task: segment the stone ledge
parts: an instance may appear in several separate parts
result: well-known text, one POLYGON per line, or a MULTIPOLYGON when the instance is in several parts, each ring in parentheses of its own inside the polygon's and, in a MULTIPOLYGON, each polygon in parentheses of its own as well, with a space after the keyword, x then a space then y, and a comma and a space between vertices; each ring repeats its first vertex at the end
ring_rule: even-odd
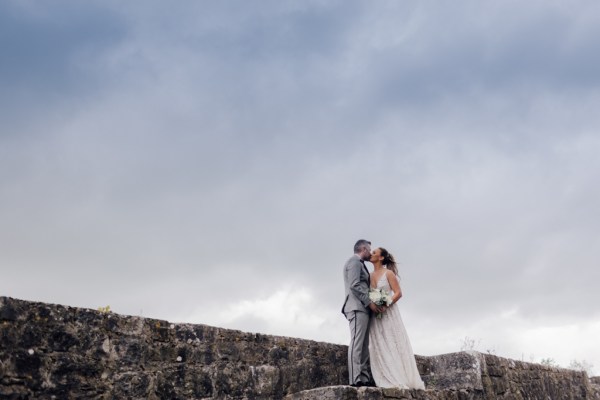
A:
POLYGON ((349 386, 332 386, 308 390, 288 395, 283 400, 467 400, 483 398, 481 391, 465 389, 455 390, 426 390, 387 388, 356 388, 349 386))

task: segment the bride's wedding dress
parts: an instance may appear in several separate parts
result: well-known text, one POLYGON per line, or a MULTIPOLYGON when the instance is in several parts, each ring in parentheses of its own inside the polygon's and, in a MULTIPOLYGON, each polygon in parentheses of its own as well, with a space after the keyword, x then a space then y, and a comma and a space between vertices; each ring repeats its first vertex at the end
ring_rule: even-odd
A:
MULTIPOLYGON (((370 319, 369 338, 369 348, 371 369, 373 378, 378 387, 394 387, 414 389, 425 389, 424 384, 420 377, 410 342, 401 317, 400 310, 397 303, 386 310, 379 319, 373 314, 370 319)), ((377 288, 382 288, 392 294, 391 288, 385 274, 377 281, 377 288)))

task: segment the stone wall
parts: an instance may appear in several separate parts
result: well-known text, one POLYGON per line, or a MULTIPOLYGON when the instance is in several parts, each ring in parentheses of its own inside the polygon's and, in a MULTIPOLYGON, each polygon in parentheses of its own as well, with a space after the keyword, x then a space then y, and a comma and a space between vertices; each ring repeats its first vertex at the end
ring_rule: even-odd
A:
POLYGON ((176 324, 149 318, 134 317, 50 304, 29 302, 0 296, 0 398, 16 399, 49 398, 63 399, 74 398, 106 399, 119 398, 150 399, 195 399, 208 398, 227 399, 231 398, 264 399, 280 398, 290 393, 321 386, 338 385, 347 382, 346 349, 342 346, 306 340, 241 332, 202 325, 176 324))
POLYGON ((594 388, 585 372, 576 371, 513 360, 492 355, 475 352, 463 352, 429 357, 421 361, 420 371, 427 388, 469 393, 469 396, 461 397, 467 399, 574 399, 600 399, 600 392, 594 388))
POLYGON ((417 357, 417 364, 429 390, 419 391, 386 390, 369 388, 355 389, 347 386, 346 346, 285 337, 262 335, 201 325, 174 324, 161 320, 121 315, 90 310, 0 297, 0 399, 68 399, 75 398, 98 399, 220 399, 384 399, 388 398, 427 399, 600 399, 596 385, 591 383, 584 373, 551 368, 478 353, 459 353, 430 357, 417 357))

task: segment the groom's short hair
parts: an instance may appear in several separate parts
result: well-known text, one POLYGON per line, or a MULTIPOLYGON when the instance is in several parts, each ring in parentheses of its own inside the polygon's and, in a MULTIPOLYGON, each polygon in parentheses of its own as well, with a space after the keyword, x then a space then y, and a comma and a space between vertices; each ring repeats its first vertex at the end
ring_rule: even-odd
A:
POLYGON ((371 242, 364 239, 361 239, 357 241, 354 246, 354 252, 355 254, 360 252, 361 251, 363 247, 370 246, 371 244, 371 242))

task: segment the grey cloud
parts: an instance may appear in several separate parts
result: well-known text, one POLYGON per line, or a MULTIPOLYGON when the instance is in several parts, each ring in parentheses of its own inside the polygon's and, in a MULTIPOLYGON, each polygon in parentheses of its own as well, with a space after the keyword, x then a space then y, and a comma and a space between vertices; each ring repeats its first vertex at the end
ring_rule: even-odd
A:
MULTIPOLYGON (((597 65, 599 60, 594 50, 597 46, 597 21, 592 17, 582 18, 580 11, 567 10, 557 4, 539 10, 539 4, 534 6, 514 3, 505 3, 496 6, 492 12, 484 5, 472 3, 464 8, 448 5, 433 9, 426 3, 421 3, 407 21, 401 6, 383 16, 383 20, 399 19, 398 31, 406 31, 401 40, 392 41, 386 46, 366 47, 360 55, 367 65, 358 72, 369 71, 369 78, 360 80, 371 88, 365 90, 374 98, 380 99, 385 107, 393 107, 398 111, 419 109, 442 100, 463 101, 474 95, 501 94, 511 96, 518 93, 530 101, 532 95, 553 91, 563 92, 588 92, 598 85, 597 65)), ((587 3, 588 11, 593 16, 596 6, 587 3)))
POLYGON ((0 71, 4 82, 8 89, 21 90, 29 84, 37 89, 38 93, 49 91, 68 90, 74 87, 89 84, 86 80, 91 77, 78 68, 78 62, 87 57, 94 58, 99 53, 123 39, 125 28, 123 24, 115 14, 107 9, 91 6, 84 7, 80 4, 75 2, 63 8, 40 5, 34 7, 20 2, 3 2, 2 8, 1 35, 2 41, 0 45, 3 50, 3 60, 0 71))
POLYGON ((84 102, 104 88, 106 76, 96 76, 94 66, 110 47, 114 46, 126 35, 126 28, 115 13, 105 7, 101 7, 90 4, 84 6, 77 2, 71 2, 49 5, 41 3, 28 3, 9 1, 0 4, 0 50, 2 54, 0 65, 0 82, 4 90, 0 94, 0 104, 6 117, 2 136, 10 134, 17 135, 16 131, 35 124, 32 114, 39 115, 47 112, 47 118, 53 118, 57 112, 68 103, 71 110, 77 109, 77 102, 71 103, 74 98, 84 102))

